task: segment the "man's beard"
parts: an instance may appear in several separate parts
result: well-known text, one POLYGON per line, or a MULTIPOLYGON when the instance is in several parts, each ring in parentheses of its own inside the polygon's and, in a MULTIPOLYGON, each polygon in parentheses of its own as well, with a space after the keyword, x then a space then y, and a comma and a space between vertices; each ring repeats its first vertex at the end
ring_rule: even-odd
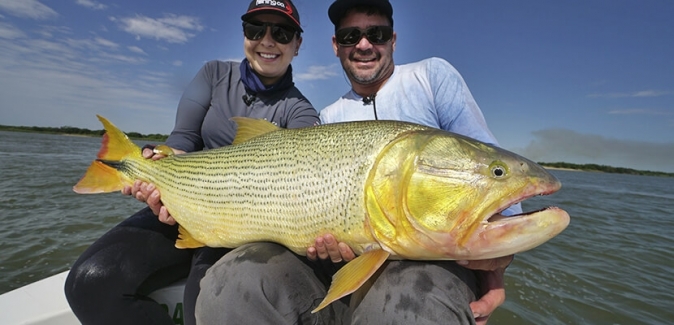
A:
MULTIPOLYGON (((354 81, 359 84, 364 85, 369 85, 375 83, 381 79, 386 70, 386 66, 376 66, 374 71, 365 72, 356 68, 352 63, 356 62, 355 55, 351 55, 348 59, 347 64, 342 66, 346 69, 344 69, 349 77, 354 81)), ((377 53, 376 60, 381 64, 381 55, 377 53)))
POLYGON ((368 85, 377 82, 380 77, 382 73, 383 69, 378 69, 370 73, 365 74, 353 67, 348 67, 347 72, 352 79, 359 84, 368 85))

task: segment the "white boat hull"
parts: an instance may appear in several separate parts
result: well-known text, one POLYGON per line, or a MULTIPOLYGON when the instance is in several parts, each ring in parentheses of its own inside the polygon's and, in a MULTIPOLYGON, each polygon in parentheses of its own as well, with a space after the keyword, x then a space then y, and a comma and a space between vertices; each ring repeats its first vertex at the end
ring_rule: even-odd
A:
MULTIPOLYGON (((47 278, 6 293, 0 296, 0 324, 15 325, 75 325, 80 324, 70 308, 64 294, 64 283, 69 271, 65 271, 47 278)), ((178 321, 183 319, 183 306, 182 301, 184 289, 184 281, 180 281, 171 285, 153 292, 150 297, 168 308, 168 314, 178 321)))

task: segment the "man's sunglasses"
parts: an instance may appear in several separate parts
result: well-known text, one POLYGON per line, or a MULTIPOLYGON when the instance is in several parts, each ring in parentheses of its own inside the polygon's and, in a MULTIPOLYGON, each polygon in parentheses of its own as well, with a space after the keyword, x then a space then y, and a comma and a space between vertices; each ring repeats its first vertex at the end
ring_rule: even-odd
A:
POLYGON ((245 37, 250 40, 260 40, 265 36, 268 26, 271 30, 271 36, 273 40, 279 43, 283 44, 287 44, 291 42, 297 32, 297 30, 291 26, 271 23, 253 22, 243 22, 243 29, 245 37))
POLYGON ((336 31, 335 36, 337 43, 342 46, 353 46, 360 42, 362 37, 366 37, 369 42, 374 45, 381 45, 391 40, 393 35, 393 28, 390 26, 374 26, 363 29, 356 27, 349 27, 340 29, 336 31))

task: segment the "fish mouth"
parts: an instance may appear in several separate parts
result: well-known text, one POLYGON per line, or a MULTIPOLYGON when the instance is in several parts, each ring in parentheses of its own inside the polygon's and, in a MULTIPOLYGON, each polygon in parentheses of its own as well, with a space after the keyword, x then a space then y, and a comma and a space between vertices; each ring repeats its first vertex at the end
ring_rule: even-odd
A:
POLYGON ((535 196, 549 195, 555 192, 562 186, 558 181, 542 189, 538 186, 532 186, 522 195, 500 206, 491 213, 487 213, 474 232, 466 238, 463 247, 465 256, 459 258, 464 259, 477 260, 495 258, 523 252, 536 247, 551 239, 563 231, 571 221, 567 212, 557 207, 553 206, 508 216, 501 214, 504 210, 513 205, 535 196))
POLYGON ((561 182, 549 174, 544 172, 543 177, 532 178, 526 184, 486 206, 482 213, 482 217, 477 217, 476 222, 469 232, 458 229, 454 234, 459 239, 458 244, 448 255, 453 259, 462 260, 480 260, 496 258, 524 252, 540 245, 558 235, 569 225, 570 219, 567 212, 557 207, 552 206, 532 211, 527 211, 513 215, 504 215, 503 212, 512 206, 533 197, 553 194, 561 188, 561 182))
POLYGON ((501 204, 492 209, 490 213, 485 214, 484 222, 496 222, 501 220, 504 218, 513 218, 529 216, 533 216, 549 208, 544 208, 537 210, 515 214, 507 216, 502 214, 502 212, 513 206, 533 197, 541 196, 545 196, 553 194, 561 189, 561 183, 557 179, 550 175, 549 178, 541 179, 535 182, 531 182, 519 191, 513 192, 507 199, 503 200, 501 204))

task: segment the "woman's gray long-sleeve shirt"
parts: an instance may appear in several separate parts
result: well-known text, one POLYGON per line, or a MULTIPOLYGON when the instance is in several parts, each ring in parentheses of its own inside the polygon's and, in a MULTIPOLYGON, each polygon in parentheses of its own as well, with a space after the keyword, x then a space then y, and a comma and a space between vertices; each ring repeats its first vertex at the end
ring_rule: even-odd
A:
POLYGON ((210 61, 203 66, 188 86, 184 92, 178 106, 175 126, 166 143, 170 147, 188 152, 215 148, 231 144, 236 134, 236 123, 229 119, 235 117, 248 117, 267 120, 280 127, 287 128, 294 128, 310 126, 320 124, 318 114, 306 97, 294 86, 280 91, 274 91, 259 93, 255 96, 247 93, 242 81, 238 62, 210 61))

